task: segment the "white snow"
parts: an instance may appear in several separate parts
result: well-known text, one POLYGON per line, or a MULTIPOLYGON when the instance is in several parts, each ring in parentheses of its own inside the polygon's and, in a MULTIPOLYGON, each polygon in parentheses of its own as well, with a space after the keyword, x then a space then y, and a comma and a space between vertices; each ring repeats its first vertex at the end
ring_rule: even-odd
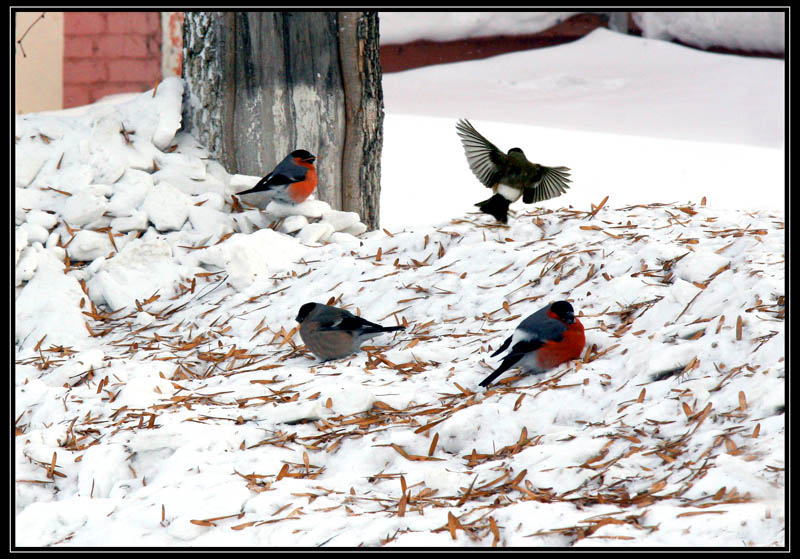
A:
POLYGON ((293 208, 271 202, 264 211, 240 197, 236 211, 231 196, 260 178, 230 175, 178 127, 182 82, 172 77, 148 93, 78 110, 15 117, 15 545, 20 546, 270 547, 639 546, 733 547, 785 545, 785 338, 784 62, 704 53, 676 45, 599 31, 569 45, 387 75, 380 230, 369 232, 353 216, 314 199, 293 208), (489 193, 470 172, 454 127, 456 118, 466 117, 501 149, 519 146, 537 163, 570 166, 574 183, 565 195, 535 207, 514 203, 508 227, 472 210, 489 193), (584 357, 537 377, 506 372, 488 392, 477 386, 500 362, 490 356, 522 319, 550 301, 569 297, 587 331, 584 357), (378 336, 351 358, 321 364, 301 344, 294 319, 300 306, 310 301, 335 303, 383 325, 406 324, 406 331, 378 336))
MULTIPOLYGON (((636 25, 641 29, 644 37, 662 40, 677 39, 697 47, 706 48, 716 46, 739 50, 748 50, 772 52, 785 52, 785 12, 673 12, 630 12, 636 25)), ((419 40, 448 41, 471 38, 507 35, 535 34, 546 30, 580 12, 404 12, 379 12, 381 44, 402 44, 419 40)))
POLYGON ((426 12, 379 12, 380 38, 381 44, 392 44, 413 42, 417 40, 446 41, 477 37, 483 37, 497 35, 512 35, 539 33, 561 22, 579 12, 426 12))
POLYGON ((686 43, 703 48, 719 46, 740 50, 775 52, 785 52, 786 16, 785 12, 633 12, 633 20, 641 29, 644 37, 666 40, 677 39, 686 43))

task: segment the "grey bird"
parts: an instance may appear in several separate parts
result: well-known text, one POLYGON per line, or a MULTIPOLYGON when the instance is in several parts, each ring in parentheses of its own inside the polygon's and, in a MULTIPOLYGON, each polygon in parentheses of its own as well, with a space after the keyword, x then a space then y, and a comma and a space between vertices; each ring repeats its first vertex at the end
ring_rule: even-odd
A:
POLYGON ((317 357, 323 361, 342 358, 358 352, 362 343, 369 339, 382 333, 404 330, 405 326, 393 326, 385 327, 369 321, 355 315, 346 310, 324 304, 309 302, 300 307, 296 320, 300 325, 299 330, 300 336, 307 348, 317 357))

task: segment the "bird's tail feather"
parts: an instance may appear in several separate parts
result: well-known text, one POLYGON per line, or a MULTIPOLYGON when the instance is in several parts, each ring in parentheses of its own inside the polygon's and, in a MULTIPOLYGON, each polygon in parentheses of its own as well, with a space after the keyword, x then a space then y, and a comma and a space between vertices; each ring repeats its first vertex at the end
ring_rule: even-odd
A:
POLYGON ((396 331, 405 330, 405 326, 392 326, 388 327, 380 326, 375 327, 364 328, 364 333, 375 333, 392 332, 396 331))
POLYGON ((482 387, 485 387, 492 383, 496 378, 506 371, 511 368, 522 358, 523 354, 511 354, 504 359, 499 367, 478 385, 482 387))
POLYGON ((237 196, 240 195, 251 193, 260 192, 268 192, 271 190, 267 187, 263 187, 260 183, 247 190, 239 192, 236 193, 237 196))
POLYGON ((511 202, 500 194, 494 194, 491 198, 474 204, 483 212, 491 215, 503 223, 507 223, 508 217, 508 209, 511 202))
POLYGON ((501 346, 493 353, 492 352, 491 357, 494 357, 498 355, 507 349, 510 345, 513 338, 513 336, 509 336, 509 337, 505 339, 501 346))

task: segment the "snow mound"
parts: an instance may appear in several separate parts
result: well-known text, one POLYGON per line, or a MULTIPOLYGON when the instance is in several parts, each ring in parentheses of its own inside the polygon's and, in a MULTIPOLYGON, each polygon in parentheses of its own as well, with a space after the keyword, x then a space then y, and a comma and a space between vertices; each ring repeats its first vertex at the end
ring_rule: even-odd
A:
MULTIPOLYGON (((333 210, 327 203, 312 199, 296 206, 271 203, 266 212, 234 201, 231 195, 241 186, 254 184, 261 177, 229 176, 189 134, 180 133, 183 81, 177 78, 167 78, 153 90, 115 102, 91 105, 81 110, 16 116, 15 160, 15 282, 17 299, 22 296, 48 253, 66 263, 66 274, 84 282, 93 304, 116 312, 154 295, 167 297, 176 295, 199 274, 207 274, 209 268, 226 271, 234 285, 241 289, 291 267, 289 260, 304 253, 298 241, 312 246, 330 242, 349 248, 359 243, 355 236, 367 230, 355 214, 333 210)), ((57 330, 50 330, 50 341, 85 339, 84 335, 57 330)), ((28 326, 23 312, 23 338, 36 329, 28 326)), ((80 298, 66 297, 61 303, 77 304, 80 298)), ((82 309, 73 307, 70 315, 79 317, 82 309)), ((22 302, 39 296, 32 292, 22 302)), ((66 320, 65 326, 74 327, 76 323, 66 320)), ((82 326, 74 331, 87 332, 82 326)))

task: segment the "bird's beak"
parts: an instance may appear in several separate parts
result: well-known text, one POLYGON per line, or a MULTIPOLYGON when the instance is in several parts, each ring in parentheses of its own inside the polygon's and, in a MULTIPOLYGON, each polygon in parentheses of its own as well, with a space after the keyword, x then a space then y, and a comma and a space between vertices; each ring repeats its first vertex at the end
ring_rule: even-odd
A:
POLYGON ((311 163, 315 162, 316 158, 315 156, 310 156, 310 157, 304 160, 305 161, 311 163))

